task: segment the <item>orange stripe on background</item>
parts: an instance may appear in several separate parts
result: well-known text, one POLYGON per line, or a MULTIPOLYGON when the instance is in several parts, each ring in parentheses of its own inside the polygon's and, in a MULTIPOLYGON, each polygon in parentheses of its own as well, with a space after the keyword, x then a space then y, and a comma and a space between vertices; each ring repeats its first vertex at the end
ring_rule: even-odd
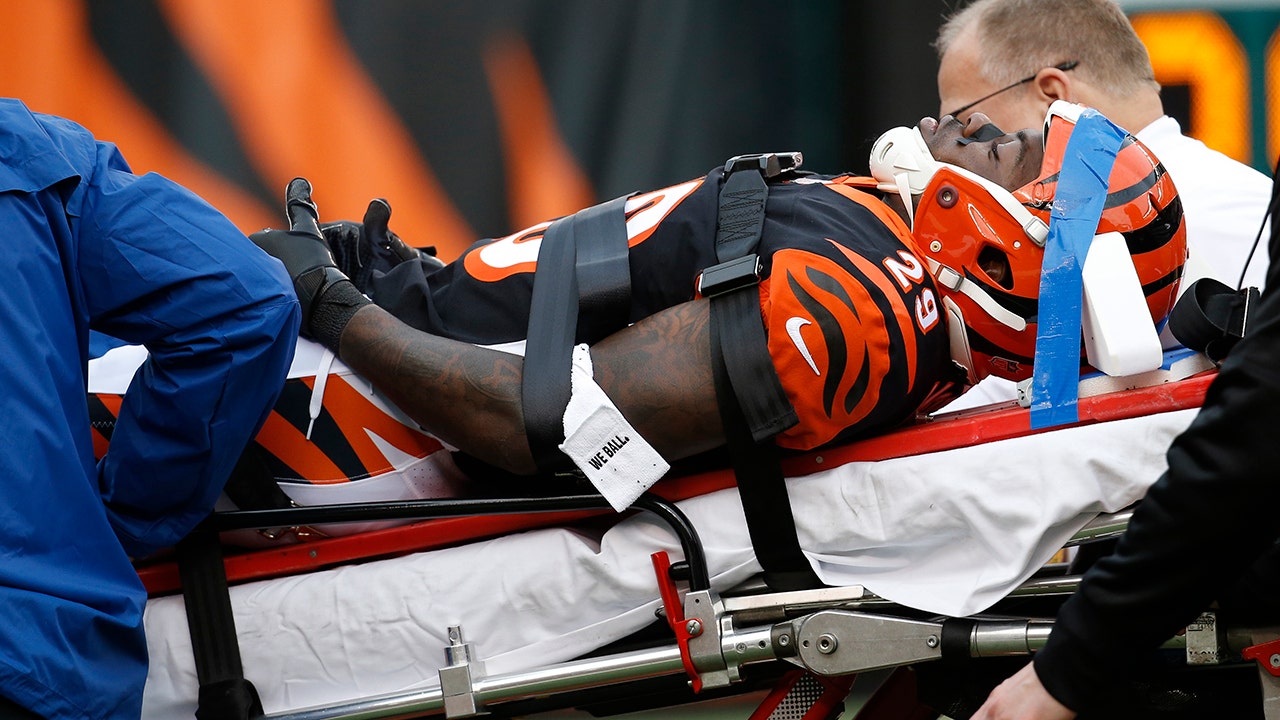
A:
POLYGON ((175 32, 221 94, 253 161, 269 184, 282 190, 291 178, 304 175, 311 181, 322 220, 360 219, 371 197, 385 197, 393 207, 392 228, 412 245, 435 245, 445 261, 455 258, 475 237, 427 166, 407 129, 360 66, 336 23, 329 4, 307 0, 160 0, 159 5, 175 32))
POLYGON ((0 1, 0 90, 0 95, 22 99, 32 110, 63 116, 82 124, 100 139, 116 143, 136 173, 157 172, 187 187, 227 215, 242 231, 249 232, 275 222, 280 213, 268 208, 188 155, 118 78, 89 36, 85 9, 81 0, 0 1))
POLYGON ((1248 56, 1243 46, 1230 27, 1217 12, 1190 10, 1182 12, 1153 12, 1136 14, 1131 19, 1134 30, 1148 50, 1156 81, 1162 84, 1185 84, 1191 87, 1190 128, 1183 129, 1210 147, 1244 163, 1251 162, 1251 140, 1248 56))
POLYGON ((1267 144, 1266 157, 1270 160, 1280 155, 1280 27, 1272 35, 1266 46, 1264 66, 1268 71, 1265 75, 1265 95, 1267 126, 1266 130, 1267 144))
POLYGON ((442 448, 441 443, 434 438, 407 427, 392 416, 373 405, 371 400, 342 377, 331 376, 325 388, 324 405, 368 472, 373 475, 392 468, 387 458, 371 439, 369 433, 375 434, 404 453, 416 457, 424 457, 442 448))
POLYGON ((496 109, 507 168, 507 190, 511 220, 515 227, 523 227, 573 212, 596 203, 595 195, 590 183, 563 141, 556 125, 553 109, 533 55, 522 38, 508 37, 490 44, 484 58, 496 109))

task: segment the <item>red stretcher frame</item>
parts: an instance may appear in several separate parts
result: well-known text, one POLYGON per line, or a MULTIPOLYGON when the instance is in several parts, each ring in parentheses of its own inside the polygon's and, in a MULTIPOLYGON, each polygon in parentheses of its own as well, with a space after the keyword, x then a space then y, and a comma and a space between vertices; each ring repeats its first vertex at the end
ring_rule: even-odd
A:
MULTIPOLYGON (((603 510, 442 518, 353 535, 252 550, 225 549, 225 563, 228 582, 234 584, 309 572, 337 565, 442 548, 519 531, 564 524, 610 512, 603 510)), ((946 450, 1050 431, 1031 429, 1029 411, 1011 402, 937 416, 879 436, 786 458, 782 463, 787 477, 803 476, 852 462, 868 462, 946 450)), ((1210 371, 1183 380, 1079 399, 1077 426, 1199 407, 1216 372, 1210 371)), ((656 495, 673 502, 734 486, 732 471, 725 469, 663 479, 652 490, 656 495)), ((172 558, 139 562, 137 571, 150 596, 171 594, 182 590, 177 564, 172 558)))

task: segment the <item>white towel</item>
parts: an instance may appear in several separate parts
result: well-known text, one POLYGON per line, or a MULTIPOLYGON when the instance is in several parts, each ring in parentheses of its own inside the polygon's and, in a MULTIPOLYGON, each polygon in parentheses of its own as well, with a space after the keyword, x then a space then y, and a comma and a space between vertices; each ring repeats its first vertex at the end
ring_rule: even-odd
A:
POLYGON ((593 381, 593 369, 588 347, 584 344, 574 347, 571 375, 571 397, 565 411, 564 420, 565 442, 559 446, 618 513, 624 511, 644 492, 665 475, 670 467, 654 448, 640 436, 600 387, 593 381))

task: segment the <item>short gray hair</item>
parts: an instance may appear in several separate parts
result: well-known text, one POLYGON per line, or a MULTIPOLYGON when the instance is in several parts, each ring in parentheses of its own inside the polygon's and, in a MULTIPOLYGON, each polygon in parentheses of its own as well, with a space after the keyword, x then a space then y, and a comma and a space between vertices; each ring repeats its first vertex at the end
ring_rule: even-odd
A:
POLYGON ((1112 0, 976 0, 948 17, 941 27, 934 45, 941 58, 961 33, 972 26, 980 44, 986 51, 979 69, 985 79, 996 85, 1011 83, 1041 69, 1072 61, 1080 62, 1073 72, 1101 91, 1116 96, 1158 88, 1147 51, 1121 8, 1112 0))

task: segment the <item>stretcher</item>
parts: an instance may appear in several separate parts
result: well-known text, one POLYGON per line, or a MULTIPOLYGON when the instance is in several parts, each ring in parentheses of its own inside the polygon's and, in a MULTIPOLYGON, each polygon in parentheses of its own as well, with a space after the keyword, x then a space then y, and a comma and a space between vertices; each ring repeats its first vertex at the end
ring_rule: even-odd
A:
MULTIPOLYGON (((287 426, 304 435, 358 399, 382 413, 363 425, 370 446, 382 451, 365 476, 340 482, 279 478, 301 508, 219 511, 208 525, 230 543, 222 549, 239 659, 269 718, 301 720, 514 714, 601 703, 616 710, 772 687, 754 717, 829 717, 848 699, 853 677, 862 676, 862 718, 936 717, 940 711, 918 700, 913 672, 945 658, 1028 655, 1042 644, 1052 623, 1009 603, 1062 600, 1079 580, 1053 559, 1066 548, 1119 534, 1129 509, 1165 468, 1164 450, 1193 417, 1212 378, 1211 363, 1194 353, 1172 354, 1164 368, 1145 377, 1083 382, 1078 424, 1047 431, 1031 431, 1027 410, 1009 402, 935 416, 884 436, 788 458, 784 467, 800 544, 825 588, 779 593, 765 588, 729 470, 678 467, 627 513, 617 515, 592 492, 498 500, 480 495, 485 478, 465 479, 445 447, 418 432, 363 381, 320 349, 302 340, 285 396, 305 397, 308 416, 287 426), (285 539, 259 543, 247 528, 313 528, 285 539)), ((150 594, 145 619, 151 665, 143 701, 146 718, 193 717, 198 693, 197 667, 177 562, 163 557, 138 564, 150 594)), ((1273 634, 1228 636, 1210 617, 1172 644, 1194 664, 1213 662, 1250 647, 1266 668, 1273 634)), ((130 375, 128 349, 91 369, 91 394, 108 405, 130 375)))

